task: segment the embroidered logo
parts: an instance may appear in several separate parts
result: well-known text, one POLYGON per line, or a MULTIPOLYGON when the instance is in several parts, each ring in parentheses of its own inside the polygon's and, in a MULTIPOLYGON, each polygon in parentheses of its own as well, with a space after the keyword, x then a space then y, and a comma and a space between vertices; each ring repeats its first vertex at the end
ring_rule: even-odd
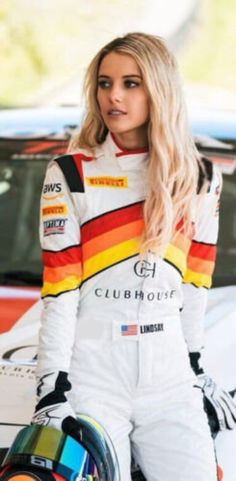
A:
POLYGON ((127 188, 128 186, 128 181, 127 177, 121 176, 122 177, 106 176, 97 176, 95 177, 86 177, 86 184, 91 187, 97 187, 118 188, 127 188))
POLYGON ((145 260, 141 261, 137 261, 134 265, 134 271, 137 276, 146 278, 151 276, 153 278, 155 277, 156 271, 156 263, 151 263, 145 260))
POLYGON ((45 207, 42 208, 42 213, 43 217, 47 216, 51 216, 56 215, 56 216, 61 215, 66 215, 67 213, 67 206, 64 204, 59 204, 57 205, 52 205, 45 207))
POLYGON ((68 219, 60 218, 62 219, 53 219, 47 220, 43 222, 43 234, 45 237, 50 235, 59 234, 64 234, 65 230, 65 226, 68 219))
POLYGON ((60 192, 62 192, 62 187, 61 183, 47 183, 49 184, 45 184, 43 188, 43 196, 42 194, 43 199, 48 200, 53 200, 55 199, 64 197, 64 194, 60 192))

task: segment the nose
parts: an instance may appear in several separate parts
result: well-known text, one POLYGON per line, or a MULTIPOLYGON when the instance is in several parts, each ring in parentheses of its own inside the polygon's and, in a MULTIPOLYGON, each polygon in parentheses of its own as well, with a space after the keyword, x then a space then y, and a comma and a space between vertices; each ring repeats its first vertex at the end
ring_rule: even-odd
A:
POLYGON ((122 89, 119 85, 115 84, 111 87, 111 88, 109 92, 109 98, 112 103, 120 102, 122 101, 123 95, 122 89))

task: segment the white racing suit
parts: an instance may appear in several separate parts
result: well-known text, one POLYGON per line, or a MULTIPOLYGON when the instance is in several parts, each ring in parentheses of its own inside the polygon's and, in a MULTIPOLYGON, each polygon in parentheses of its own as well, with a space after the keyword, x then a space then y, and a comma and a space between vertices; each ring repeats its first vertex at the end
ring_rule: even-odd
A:
POLYGON ((210 184, 196 213, 193 238, 187 238, 180 229, 167 248, 163 258, 150 253, 142 260, 138 255, 143 228, 142 208, 146 193, 146 167, 149 153, 142 151, 125 152, 117 145, 109 133, 104 143, 93 154, 83 151, 56 159, 49 163, 42 194, 40 235, 43 252, 44 278, 42 293, 44 303, 37 372, 40 396, 44 396, 52 390, 49 373, 68 372, 72 388, 67 397, 76 412, 87 414, 102 424, 112 439, 118 456, 122 481, 130 481, 130 446, 148 481, 217 481, 213 445, 203 405, 201 391, 193 387, 194 376, 189 364, 188 351, 200 350, 202 340, 202 319, 205 307, 206 292, 211 283, 218 227, 217 208, 220 179, 219 173, 209 162, 205 162, 210 184))

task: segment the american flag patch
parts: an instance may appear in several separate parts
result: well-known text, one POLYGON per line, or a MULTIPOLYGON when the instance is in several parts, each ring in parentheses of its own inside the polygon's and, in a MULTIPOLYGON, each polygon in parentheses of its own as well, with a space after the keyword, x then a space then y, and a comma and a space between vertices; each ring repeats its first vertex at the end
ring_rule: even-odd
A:
POLYGON ((138 331, 138 325, 136 324, 132 324, 128 325, 122 325, 121 328, 121 335, 124 336, 128 336, 137 335, 138 331))

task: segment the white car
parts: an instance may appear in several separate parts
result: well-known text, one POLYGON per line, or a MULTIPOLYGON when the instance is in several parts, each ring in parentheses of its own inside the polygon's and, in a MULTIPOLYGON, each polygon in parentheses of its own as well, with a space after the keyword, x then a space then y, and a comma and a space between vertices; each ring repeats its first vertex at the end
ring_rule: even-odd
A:
MULTIPOLYGON (((82 114, 78 108, 55 108, 51 109, 25 109, 0 111, 0 388, 0 463, 18 431, 30 422, 35 402, 34 368, 37 361, 36 356, 41 308, 40 291, 42 270, 38 237, 38 220, 39 200, 46 164, 54 156, 65 152, 71 132, 80 125, 82 114)), ((213 287, 209 293, 209 299, 205 323, 205 350, 204 355, 206 369, 218 383, 233 394, 236 388, 236 182, 236 138, 235 115, 231 112, 206 112, 200 111, 191 114, 191 123, 199 150, 213 161, 218 163, 223 173, 223 191, 221 200, 218 257, 213 282, 213 287)), ((215 441, 218 461, 224 472, 223 481, 236 481, 236 430, 218 434, 215 441)))

